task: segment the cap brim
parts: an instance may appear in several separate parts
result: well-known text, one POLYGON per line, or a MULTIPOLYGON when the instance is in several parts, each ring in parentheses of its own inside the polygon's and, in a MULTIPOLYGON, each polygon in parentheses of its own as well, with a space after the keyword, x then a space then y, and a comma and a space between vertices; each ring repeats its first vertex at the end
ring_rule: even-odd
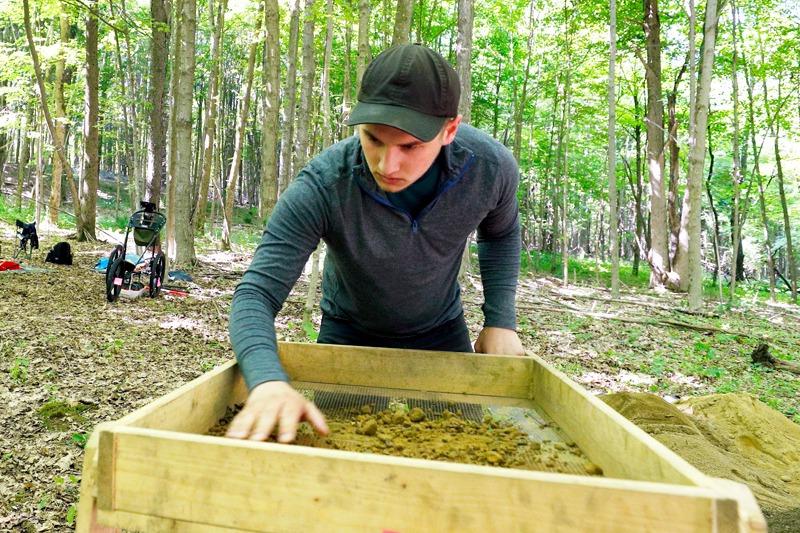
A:
POLYGON ((441 130, 447 118, 428 115, 403 107, 391 105, 362 102, 358 102, 346 123, 351 126, 362 124, 380 124, 390 126, 401 130, 424 142, 431 141, 441 130))

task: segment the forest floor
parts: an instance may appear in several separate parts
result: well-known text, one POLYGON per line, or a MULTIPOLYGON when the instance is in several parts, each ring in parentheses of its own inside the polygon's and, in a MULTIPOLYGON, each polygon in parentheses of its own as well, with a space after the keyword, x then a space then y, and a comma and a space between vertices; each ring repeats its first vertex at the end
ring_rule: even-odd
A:
MULTIPOLYGON (((232 358, 227 335, 228 313, 233 290, 252 253, 201 252, 199 265, 191 270, 192 282, 168 282, 186 289, 188 296, 170 295, 106 304, 103 275, 94 272, 94 264, 114 246, 110 243, 71 243, 75 257, 73 266, 46 265, 43 258, 54 243, 67 238, 66 232, 41 233, 41 247, 26 264, 35 271, 0 273, 0 445, 0 531, 67 531, 74 527, 85 440, 97 423, 119 418, 232 358)), ((720 311, 710 305, 702 314, 687 314, 683 296, 626 289, 619 300, 612 303, 608 290, 587 285, 563 286, 554 278, 527 276, 521 280, 518 300, 519 334, 527 350, 549 362, 594 393, 650 392, 678 406, 711 394, 748 393, 772 409, 750 399, 761 420, 771 420, 767 433, 779 431, 770 416, 779 416, 789 434, 772 435, 776 441, 798 443, 784 458, 788 467, 772 492, 785 496, 780 505, 753 488, 775 531, 794 531, 800 517, 800 435, 800 380, 799 375, 750 363, 752 351, 765 342, 774 358, 800 360, 800 308, 747 300, 731 310, 720 311)), ((304 276, 290 296, 275 325, 280 339, 312 342, 315 332, 301 321, 306 285, 304 276)), ((480 277, 469 276, 463 291, 466 317, 474 339, 482 325, 480 277)), ((14 228, 0 221, 0 259, 10 259, 14 248, 14 228)), ((679 442, 672 448, 692 462, 691 449, 682 450, 679 442)), ((736 403, 750 397, 735 394, 736 403)))

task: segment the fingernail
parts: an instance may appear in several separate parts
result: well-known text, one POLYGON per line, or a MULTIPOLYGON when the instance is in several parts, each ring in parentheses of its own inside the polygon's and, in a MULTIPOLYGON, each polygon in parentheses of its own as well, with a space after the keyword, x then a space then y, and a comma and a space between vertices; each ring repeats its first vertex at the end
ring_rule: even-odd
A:
POLYGON ((281 433, 278 440, 282 443, 286 443, 291 442, 294 438, 294 434, 290 432, 286 432, 288 433, 281 433))

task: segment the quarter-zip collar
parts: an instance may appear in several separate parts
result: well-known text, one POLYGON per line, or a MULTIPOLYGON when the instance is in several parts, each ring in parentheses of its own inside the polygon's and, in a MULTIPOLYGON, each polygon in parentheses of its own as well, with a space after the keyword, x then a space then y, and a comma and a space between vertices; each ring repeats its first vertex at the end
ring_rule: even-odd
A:
POLYGON ((378 203, 405 216, 411 224, 412 232, 416 233, 419 228, 419 222, 435 205, 440 197, 459 182, 466 174, 475 161, 475 154, 456 140, 442 148, 442 155, 435 160, 434 164, 442 164, 441 173, 436 193, 431 201, 420 212, 416 218, 406 210, 392 204, 382 189, 378 186, 367 165, 361 147, 359 140, 356 147, 352 175, 358 185, 366 195, 378 203))

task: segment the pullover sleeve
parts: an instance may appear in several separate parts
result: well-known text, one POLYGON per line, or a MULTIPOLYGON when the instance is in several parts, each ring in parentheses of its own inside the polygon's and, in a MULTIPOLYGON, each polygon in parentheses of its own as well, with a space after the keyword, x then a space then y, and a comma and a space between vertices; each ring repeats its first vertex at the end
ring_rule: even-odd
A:
POLYGON ((498 202, 478 227, 477 236, 479 264, 485 299, 482 309, 485 317, 484 326, 516 329, 515 297, 520 267, 520 256, 521 242, 518 205, 516 194, 519 181, 519 172, 516 164, 508 153, 509 161, 504 161, 498 173, 499 189, 498 202))
POLYGON ((266 381, 288 381, 289 377, 281 366, 277 353, 277 344, 274 324, 275 318, 324 232, 326 216, 325 203, 322 189, 314 185, 310 175, 304 170, 280 198, 269 220, 251 263, 234 292, 229 325, 229 333, 232 346, 246 383, 249 390, 266 381))

